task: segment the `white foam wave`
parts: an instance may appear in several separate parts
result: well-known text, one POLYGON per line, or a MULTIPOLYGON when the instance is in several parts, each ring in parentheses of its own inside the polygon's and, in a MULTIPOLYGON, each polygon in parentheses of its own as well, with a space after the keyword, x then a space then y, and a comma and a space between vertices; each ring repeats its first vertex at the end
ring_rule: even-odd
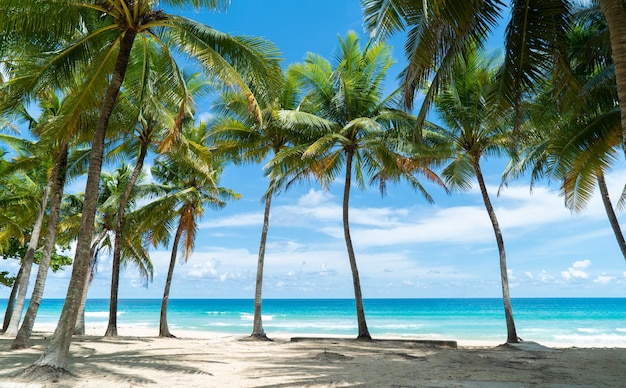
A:
MULTIPOLYGON (((108 318, 109 314, 109 312, 107 311, 98 311, 94 312, 85 312, 85 317, 94 318, 108 318)), ((117 313, 117 317, 125 313, 122 311, 118 311, 117 313)))
POLYGON ((577 331, 584 333, 588 333, 590 334, 596 333, 600 332, 596 329, 590 328, 577 328, 577 331))
MULTIPOLYGON (((241 313, 240 316, 241 320, 252 321, 254 320, 254 316, 253 314, 245 313, 241 313)), ((272 321, 274 317, 274 315, 264 315, 262 314, 261 316, 263 321, 272 321)))

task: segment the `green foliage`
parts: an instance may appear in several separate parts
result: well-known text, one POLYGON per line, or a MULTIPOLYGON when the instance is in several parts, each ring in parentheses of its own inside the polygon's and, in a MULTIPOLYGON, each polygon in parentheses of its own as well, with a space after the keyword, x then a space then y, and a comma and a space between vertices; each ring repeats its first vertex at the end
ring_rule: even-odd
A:
POLYGON ((10 277, 8 276, 9 272, 7 271, 0 271, 0 284, 7 287, 12 287, 16 279, 16 277, 10 277))
MULTIPOLYGON (((3 251, 2 258, 7 259, 21 260, 25 257, 27 249, 27 244, 22 244, 15 238, 11 238, 7 248, 3 251)), ((66 255, 59 253, 59 248, 62 252, 66 250, 70 247, 60 247, 56 246, 51 257, 50 268, 55 272, 56 272, 64 267, 72 264, 72 258, 66 255)), ((34 261, 37 265, 40 263, 42 256, 42 252, 38 250, 35 254, 34 261)), ((11 282, 15 279, 7 276, 8 272, 3 272, 5 275, 1 278, 11 282)), ((5 281, 1 282, 6 285, 5 281)))

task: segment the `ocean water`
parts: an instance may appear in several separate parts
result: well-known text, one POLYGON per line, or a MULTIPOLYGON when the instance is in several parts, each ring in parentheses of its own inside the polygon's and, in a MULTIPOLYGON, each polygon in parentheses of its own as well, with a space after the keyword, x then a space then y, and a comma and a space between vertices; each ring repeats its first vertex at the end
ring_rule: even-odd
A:
MULTIPOLYGON (((368 327, 373 337, 383 337, 456 340, 461 344, 465 342, 479 342, 502 343, 506 341, 506 329, 501 299, 366 299, 364 305, 368 327)), ((566 346, 613 346, 626 347, 626 298, 530 298, 512 300, 517 331, 521 338, 548 344, 566 346)), ((263 301, 263 325, 267 334, 356 336, 357 328, 354 301, 350 299, 269 299, 263 301)), ((168 323, 173 334, 176 330, 207 331, 244 335, 252 332, 253 300, 227 299, 172 299, 168 306, 168 323)), ((160 299, 121 299, 118 308, 118 325, 149 328, 158 328, 160 299)), ((63 299, 44 299, 35 324, 51 325, 57 322, 63 305, 63 299)), ((86 308, 86 324, 106 324, 108 317, 108 299, 90 299, 86 308)), ((6 300, 0 300, 0 311, 5 311, 6 300)))

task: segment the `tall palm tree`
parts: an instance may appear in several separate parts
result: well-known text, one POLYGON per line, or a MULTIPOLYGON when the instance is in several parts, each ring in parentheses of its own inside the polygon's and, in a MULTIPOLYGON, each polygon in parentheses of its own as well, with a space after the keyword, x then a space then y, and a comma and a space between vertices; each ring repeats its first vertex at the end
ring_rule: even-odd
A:
MULTIPOLYGON (((37 185, 43 188, 43 191, 39 188, 35 191, 40 198, 40 202, 37 207, 37 216, 32 227, 27 248, 20 270, 20 275, 17 281, 19 288, 15 301, 14 310, 4 335, 8 337, 15 337, 17 333, 24 306, 25 305, 27 292, 32 266, 34 262, 36 249, 38 247, 40 234, 43 227, 45 218, 47 205, 54 179, 48 175, 48 168, 51 162, 46 150, 34 144, 33 151, 40 154, 34 158, 40 163, 35 164, 35 168, 30 171, 35 173, 29 174, 37 185), (36 176, 44 179, 46 183, 38 182, 36 176)), ((14 165, 17 169, 22 169, 24 164, 33 168, 33 156, 28 156, 26 160, 16 161, 14 165)))
POLYGON ((159 337, 175 337, 170 333, 167 321, 167 310, 172 279, 179 248, 182 248, 184 261, 188 260, 193 250, 198 220, 204 215, 205 206, 220 208, 226 205, 226 200, 239 198, 239 195, 230 190, 217 186, 222 169, 217 160, 212 160, 211 152, 204 144, 206 140, 206 127, 202 125, 185 130, 183 144, 176 145, 178 153, 157 160, 152 171, 153 177, 162 184, 160 197, 144 207, 140 212, 151 227, 145 228, 152 230, 150 238, 154 243, 159 242, 167 231, 175 228, 169 267, 166 279, 160 314, 159 337))
POLYGON ((158 148, 164 153, 171 138, 178 136, 185 116, 192 116, 195 110, 193 97, 201 96, 211 90, 209 82, 199 74, 184 74, 174 79, 164 79, 163 75, 181 70, 164 71, 163 69, 175 65, 156 48, 149 48, 150 67, 137 69, 141 72, 131 72, 122 100, 130 105, 129 117, 137 117, 136 122, 128 124, 135 127, 135 138, 130 141, 125 141, 110 153, 124 152, 134 154, 139 147, 134 169, 120 198, 117 209, 112 265, 111 295, 109 309, 109 320, 105 336, 117 336, 117 300, 119 284, 119 275, 125 216, 125 208, 144 165, 144 162, 150 148, 157 142, 164 146, 158 148))
MULTIPOLYGON (((335 63, 310 53, 303 63, 290 66, 288 70, 300 83, 305 94, 299 111, 289 112, 295 122, 311 122, 311 113, 320 117, 320 125, 314 126, 315 132, 308 134, 310 142, 290 150, 285 154, 292 155, 300 150, 301 159, 305 161, 315 160, 317 164, 310 169, 322 179, 323 184, 331 182, 343 171, 344 179, 342 222, 345 241, 352 274, 358 326, 357 339, 366 340, 371 339, 365 318, 359 274, 349 226, 349 203, 353 177, 359 187, 365 187, 367 174, 374 178, 377 172, 386 171, 387 176, 393 176, 391 171, 399 169, 405 156, 398 151, 397 140, 416 125, 413 116, 399 109, 401 88, 384 97, 384 81, 386 73, 392 64, 391 46, 381 43, 370 43, 362 50, 357 34, 350 31, 345 38, 340 38, 335 63)), ((276 157, 274 166, 280 174, 280 163, 286 158, 276 157)), ((424 172, 419 169, 406 169, 407 173, 424 172)), ((288 162, 285 168, 293 169, 288 162)))
POLYGON ((68 144, 64 140, 60 145, 55 156, 55 166, 52 173, 51 180, 53 182, 50 208, 48 219, 48 225, 41 259, 39 265, 36 279, 25 316, 23 321, 11 346, 11 349, 17 349, 26 348, 31 335, 35 320, 42 297, 49 268, 55 245, 57 228, 64 186, 66 177, 68 150, 68 144))
MULTIPOLYGON (((103 173, 101 177, 103 189, 102 195, 104 196, 101 206, 102 212, 110 223, 105 229, 109 228, 114 234, 113 239, 114 253, 112 261, 112 274, 109 319, 105 336, 117 336, 117 298, 118 294, 120 265, 132 262, 140 271, 141 277, 147 280, 152 280, 152 264, 149 256, 141 244, 140 235, 131 230, 127 222, 120 222, 120 217, 124 217, 124 211, 120 210, 123 206, 126 211, 131 210, 146 192, 146 185, 136 184, 142 180, 141 169, 123 163, 111 173, 103 173), (117 256, 114 252, 117 248, 117 256)), ((111 236, 108 235, 106 241, 101 242, 111 245, 111 236)))
MULTIPOLYGON (((293 143, 293 133, 289 124, 280 113, 286 110, 293 110, 297 108, 299 95, 297 86, 293 78, 285 77, 282 88, 272 94, 268 94, 259 100, 263 121, 259 122, 250 112, 247 106, 247 98, 244 94, 227 91, 221 94, 219 99, 213 105, 213 109, 220 117, 211 126, 211 137, 215 139, 216 151, 226 153, 236 163, 259 163, 263 161, 271 154, 275 155, 293 143)), ((259 247, 255 287, 253 328, 251 338, 262 339, 268 339, 262 324, 262 290, 266 243, 269 229, 270 213, 272 199, 278 188, 276 178, 270 177, 268 188, 264 195, 265 202, 263 223, 259 247)))
MULTIPOLYGON (((109 120, 128 67, 130 55, 136 39, 157 41, 164 47, 172 47, 165 53, 173 55, 177 50, 197 60, 208 74, 245 91, 249 89, 242 75, 251 83, 272 83, 279 72, 276 49, 263 40, 229 36, 189 19, 170 14, 154 7, 160 4, 147 0, 132 1, 128 0, 84 1, 47 0, 22 2, 16 8, 14 0, 1 0, 0 13, 8 15, 2 26, 3 41, 21 36, 50 36, 68 37, 80 30, 83 35, 41 59, 21 63, 17 70, 24 75, 15 77, 16 82, 6 88, 8 100, 21 101, 23 97, 35 94, 43 85, 61 88, 68 75, 74 72, 86 75, 83 89, 79 89, 70 97, 75 104, 68 104, 67 121, 77 120, 79 112, 86 108, 100 106, 98 122, 95 127, 86 186, 84 207, 73 270, 63 310, 50 345, 40 359, 24 372, 29 376, 52 377, 69 373, 67 361, 74 325, 91 260, 89 256, 96 208, 98 185, 105 139, 109 120), (254 71, 255 76, 245 77, 248 70, 254 71)), ((226 9, 228 1, 207 0, 194 2, 166 1, 162 3, 174 7, 192 6, 196 8, 226 9)), ((250 94, 251 108, 256 109, 254 97, 250 94)))
MULTIPOLYGON (((449 78, 453 64, 474 46, 480 47, 506 10, 506 3, 500 0, 471 0, 460 3, 454 0, 431 0, 419 2, 408 0, 361 0, 367 29, 375 32, 380 38, 408 28, 406 50, 409 63, 403 74, 406 91, 407 104, 411 105, 416 91, 432 77, 432 84, 419 117, 425 117, 428 106, 436 94, 449 78)), ((576 1, 555 0, 510 1, 510 14, 505 37, 505 57, 500 76, 502 96, 516 108, 516 125, 521 123, 521 102, 524 91, 535 90, 550 68, 556 68, 559 73, 569 74, 567 55, 567 31, 570 25, 572 9, 581 3, 576 1)), ((626 57, 626 24, 626 7, 623 0, 593 0, 592 4, 599 5, 606 18, 615 67, 619 106, 621 115, 622 144, 626 153, 626 57)))
POLYGON ((499 253, 500 274, 504 308, 507 330, 507 343, 517 343, 519 339, 516 331, 509 289, 505 246, 501 228, 489 196, 480 163, 484 156, 501 156, 512 146, 510 129, 514 120, 505 116, 495 107, 490 90, 494 85, 496 74, 494 68, 485 58, 474 52, 467 55, 466 60, 455 64, 449 83, 434 100, 435 107, 446 127, 436 127, 435 131, 454 145, 457 155, 443 171, 443 176, 452 187, 463 189, 471 187, 470 179, 476 178, 487 211, 493 228, 499 253))

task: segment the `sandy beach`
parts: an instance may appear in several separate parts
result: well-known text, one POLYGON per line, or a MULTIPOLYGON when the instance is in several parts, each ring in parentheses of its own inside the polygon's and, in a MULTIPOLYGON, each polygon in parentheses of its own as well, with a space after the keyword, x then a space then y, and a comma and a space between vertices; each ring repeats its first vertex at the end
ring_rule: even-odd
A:
POLYGON ((119 338, 104 338, 98 334, 101 328, 89 328, 88 335, 75 337, 72 344, 70 367, 74 376, 57 382, 41 382, 16 379, 13 375, 34 362, 42 353, 50 333, 38 331, 29 350, 9 351, 11 340, 0 336, 0 387, 137 387, 144 386, 167 387, 463 387, 525 387, 529 386, 552 387, 623 387, 626 380, 626 348, 553 348, 527 341, 521 348, 489 344, 460 345, 456 348, 409 341, 391 341, 357 342, 349 339, 329 338, 293 342, 290 336, 281 335, 273 337, 273 341, 248 341, 245 337, 206 332, 176 332, 178 339, 160 339, 151 330, 121 329, 119 338))

